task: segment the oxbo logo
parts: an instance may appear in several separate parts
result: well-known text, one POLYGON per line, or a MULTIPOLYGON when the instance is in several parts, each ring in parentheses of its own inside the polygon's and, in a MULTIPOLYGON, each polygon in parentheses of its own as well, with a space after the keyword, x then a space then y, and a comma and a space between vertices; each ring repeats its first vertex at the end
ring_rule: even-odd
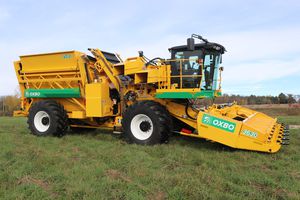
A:
POLYGON ((220 121, 216 119, 213 120, 213 125, 220 127, 223 127, 224 129, 228 129, 232 131, 233 129, 234 131, 235 126, 232 124, 227 123, 223 121, 220 121))
POLYGON ((30 92, 29 96, 37 97, 40 96, 40 92, 30 92))
POLYGON ((206 123, 210 123, 211 121, 210 122, 210 117, 209 116, 205 116, 204 118, 203 116, 203 121, 206 123))
POLYGON ((30 97, 28 98, 33 97, 39 97, 41 95, 40 92, 32 92, 26 91, 25 93, 25 97, 30 97))
POLYGON ((232 122, 225 120, 212 116, 205 114, 204 114, 202 118, 202 123, 208 125, 230 132, 234 132, 235 130, 236 124, 232 122))

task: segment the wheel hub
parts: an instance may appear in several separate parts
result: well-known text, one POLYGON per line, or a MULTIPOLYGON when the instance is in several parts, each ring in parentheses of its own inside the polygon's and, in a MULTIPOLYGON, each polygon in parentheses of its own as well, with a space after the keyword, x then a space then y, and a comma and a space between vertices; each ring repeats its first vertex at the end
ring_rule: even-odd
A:
POLYGON ((153 123, 150 117, 144 114, 137 114, 136 117, 135 115, 131 121, 130 128, 133 135, 136 139, 141 140, 145 140, 149 138, 150 138, 153 133, 154 129, 153 128, 153 123))
POLYGON ((41 121, 43 125, 48 125, 49 123, 49 118, 47 117, 43 117, 41 121))
POLYGON ((34 119, 34 126, 38 131, 42 133, 47 131, 49 129, 51 121, 50 123, 50 117, 48 113, 44 111, 39 111, 35 114, 34 119))
POLYGON ((150 125, 149 121, 142 121, 140 125, 140 129, 144 132, 146 132, 150 130, 151 128, 151 123, 150 125))

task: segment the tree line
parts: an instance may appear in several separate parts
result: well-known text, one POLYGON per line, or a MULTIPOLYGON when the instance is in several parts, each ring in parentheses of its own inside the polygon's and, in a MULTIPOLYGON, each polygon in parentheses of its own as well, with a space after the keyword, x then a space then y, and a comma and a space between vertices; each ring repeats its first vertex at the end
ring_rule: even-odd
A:
POLYGON ((19 95, 15 94, 17 95, 12 95, 4 96, 0 97, 0 116, 11 116, 13 115, 13 111, 21 109, 20 108, 20 100, 19 95))
POLYGON ((217 103, 226 103, 236 101, 238 104, 243 105, 248 105, 267 104, 287 104, 300 103, 300 96, 298 95, 296 95, 288 94, 281 93, 277 96, 269 96, 271 95, 265 96, 259 96, 253 95, 247 96, 235 95, 231 95, 225 94, 220 97, 216 98, 214 102, 217 103))
MULTIPOLYGON (((277 96, 259 96, 253 95, 247 96, 235 95, 231 95, 225 94, 213 100, 204 99, 202 102, 203 104, 208 105, 212 103, 230 103, 236 101, 238 104, 243 105, 269 104, 285 104, 300 103, 300 95, 296 96, 291 94, 287 94, 281 93, 277 96)), ((0 116, 11 116, 13 115, 13 111, 21 109, 20 108, 20 96, 18 92, 17 91, 15 95, 11 95, 5 96, 0 97, 0 116)))

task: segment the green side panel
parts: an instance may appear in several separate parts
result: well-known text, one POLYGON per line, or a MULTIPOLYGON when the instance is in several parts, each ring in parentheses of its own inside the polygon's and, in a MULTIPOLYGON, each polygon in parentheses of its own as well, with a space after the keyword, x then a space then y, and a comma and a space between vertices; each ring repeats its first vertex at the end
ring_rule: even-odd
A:
POLYGON ((25 92, 25 97, 28 98, 79 98, 80 96, 80 89, 78 88, 66 88, 64 89, 26 89, 25 92))
POLYGON ((229 132, 234 133, 236 126, 236 124, 232 122, 219 118, 206 114, 204 114, 202 118, 202 123, 207 125, 212 126, 219 129, 229 132))
MULTIPOLYGON (((169 92, 157 93, 155 97, 158 98, 168 98, 172 99, 172 98, 176 99, 187 98, 214 98, 215 90, 203 90, 205 91, 195 92, 197 93, 183 92, 169 92)), ((219 92, 218 91, 217 96, 221 96, 221 92, 219 92)))

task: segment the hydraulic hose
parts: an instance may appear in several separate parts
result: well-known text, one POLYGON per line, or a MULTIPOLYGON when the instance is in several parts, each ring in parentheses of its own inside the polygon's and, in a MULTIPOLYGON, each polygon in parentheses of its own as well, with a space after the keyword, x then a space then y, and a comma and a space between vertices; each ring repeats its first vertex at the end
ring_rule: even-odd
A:
POLYGON ((159 57, 155 57, 157 58, 154 58, 148 61, 145 65, 147 66, 152 63, 156 65, 153 61, 158 60, 163 60, 163 59, 159 57))
POLYGON ((194 120, 198 120, 197 119, 189 115, 188 111, 189 105, 190 104, 187 98, 187 102, 185 108, 185 112, 188 117, 194 120))

